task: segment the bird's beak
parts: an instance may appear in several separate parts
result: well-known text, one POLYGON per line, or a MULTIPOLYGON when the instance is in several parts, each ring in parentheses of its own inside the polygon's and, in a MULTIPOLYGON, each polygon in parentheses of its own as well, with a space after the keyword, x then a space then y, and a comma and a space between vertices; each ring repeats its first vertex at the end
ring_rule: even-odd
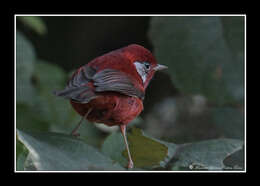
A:
POLYGON ((167 69, 168 67, 164 65, 158 64, 156 64, 158 65, 153 68, 155 71, 164 70, 162 69, 167 69))

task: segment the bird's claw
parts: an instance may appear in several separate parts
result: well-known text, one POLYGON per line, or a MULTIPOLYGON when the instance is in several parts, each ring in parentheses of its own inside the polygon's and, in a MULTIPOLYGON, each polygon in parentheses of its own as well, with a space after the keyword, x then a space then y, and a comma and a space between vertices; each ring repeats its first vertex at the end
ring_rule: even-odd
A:
POLYGON ((80 133, 74 132, 72 132, 71 135, 75 137, 79 137, 80 135, 80 133))
POLYGON ((128 163, 128 169, 132 169, 134 166, 134 164, 132 160, 131 159, 128 163))

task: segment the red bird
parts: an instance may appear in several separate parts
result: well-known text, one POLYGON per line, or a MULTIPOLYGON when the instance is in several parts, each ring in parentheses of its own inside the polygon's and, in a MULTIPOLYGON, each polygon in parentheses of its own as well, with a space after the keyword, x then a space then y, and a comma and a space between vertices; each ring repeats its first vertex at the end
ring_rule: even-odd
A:
POLYGON ((69 99, 72 106, 83 118, 72 132, 72 135, 77 136, 76 132, 84 118, 92 122, 103 123, 109 126, 119 125, 122 133, 128 154, 128 168, 133 168, 133 164, 128 145, 126 135, 126 125, 139 115, 143 109, 143 101, 146 89, 155 72, 156 71, 168 68, 166 66, 158 64, 157 63, 155 58, 150 51, 141 46, 136 44, 132 44, 123 48, 115 50, 96 58, 78 69, 72 76, 64 90, 55 92, 56 95, 69 99))

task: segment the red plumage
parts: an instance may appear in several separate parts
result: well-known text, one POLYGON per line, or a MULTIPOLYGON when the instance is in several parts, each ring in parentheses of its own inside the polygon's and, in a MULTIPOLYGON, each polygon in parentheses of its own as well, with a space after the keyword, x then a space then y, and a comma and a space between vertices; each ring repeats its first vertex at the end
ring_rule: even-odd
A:
POLYGON ((155 58, 150 51, 139 45, 133 44, 128 46, 108 53, 94 59, 87 64, 79 68, 72 76, 64 90, 55 92, 56 95, 69 99, 72 106, 80 115, 92 122, 103 123, 109 126, 119 125, 125 141, 129 157, 129 168, 133 167, 133 162, 132 162, 125 135, 125 131, 126 125, 139 115, 143 109, 143 101, 146 89, 155 72, 155 71, 167 68, 162 65, 158 65, 155 58))
POLYGON ((135 97, 131 97, 114 92, 107 92, 105 93, 100 93, 99 97, 90 101, 88 104, 84 104, 78 103, 71 101, 72 107, 82 116, 84 116, 89 109, 92 108, 94 109, 88 114, 87 118, 88 120, 92 122, 103 123, 109 126, 118 125, 122 125, 120 124, 126 125, 139 115, 143 109, 143 104, 141 99, 135 97))

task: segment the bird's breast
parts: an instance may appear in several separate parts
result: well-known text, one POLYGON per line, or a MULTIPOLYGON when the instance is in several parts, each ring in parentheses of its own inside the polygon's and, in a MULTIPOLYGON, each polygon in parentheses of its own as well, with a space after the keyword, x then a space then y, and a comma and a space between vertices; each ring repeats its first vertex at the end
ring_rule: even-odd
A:
POLYGON ((140 114, 143 109, 143 105, 142 100, 136 97, 132 97, 120 94, 121 93, 111 92, 107 92, 105 93, 100 93, 98 97, 90 101, 89 103, 85 104, 76 103, 71 101, 71 103, 75 110, 82 116, 91 108, 92 110, 89 114, 87 118, 88 120, 92 122, 103 123, 109 126, 125 124, 127 124, 130 122, 140 114))

